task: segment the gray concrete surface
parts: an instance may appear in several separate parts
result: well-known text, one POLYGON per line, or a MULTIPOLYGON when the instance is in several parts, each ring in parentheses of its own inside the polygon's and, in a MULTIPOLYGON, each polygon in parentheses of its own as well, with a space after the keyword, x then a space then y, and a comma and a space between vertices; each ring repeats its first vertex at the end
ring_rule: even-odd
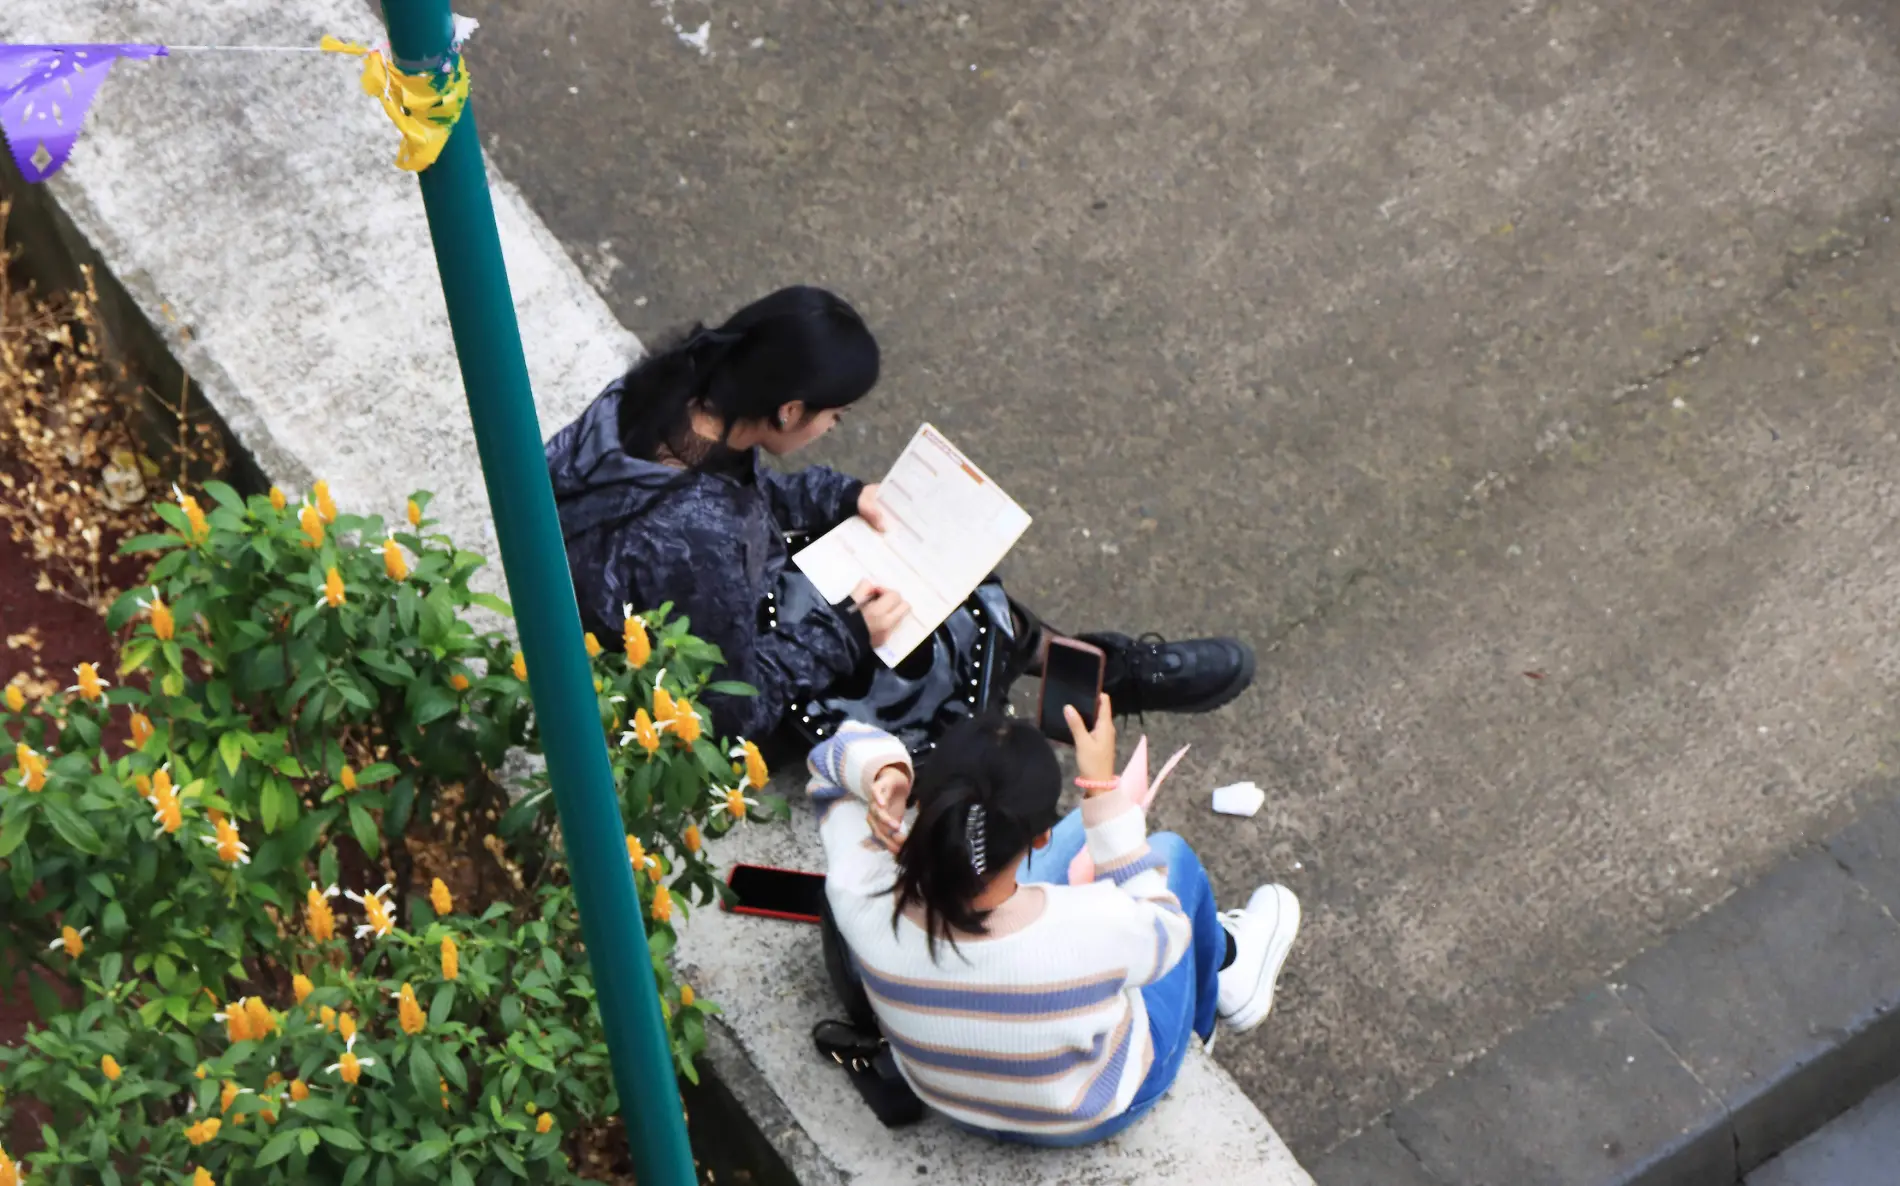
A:
POLYGON ((495 157, 636 331, 723 312, 783 281, 827 282, 859 301, 888 344, 888 382, 823 456, 874 474, 924 416, 950 432, 1038 517, 1008 569, 1017 590, 1066 623, 1241 632, 1266 648, 1259 690, 1213 720, 1148 722, 1158 744, 1196 743, 1194 763, 1159 808, 1160 822, 1194 839, 1230 898, 1275 875, 1301 892, 1309 920, 1272 1024, 1219 1055, 1304 1156, 1314 1156, 1662 936, 1849 814, 1848 794, 1893 757, 1896 430, 1891 405, 1897 252, 1885 217, 1900 182, 1900 17, 1878 0, 1694 0, 1663 6, 1593 0, 1283 0, 1026 5, 996 0, 654 0, 466 1, 486 25, 474 69, 495 157), (1251 824, 1218 820, 1184 790, 1240 777, 1272 787, 1271 807, 1251 824))
POLYGON ((1746 1177, 1745 1186, 1892 1186, 1900 1160, 1900 1082, 1885 1087, 1853 1110, 1746 1177))

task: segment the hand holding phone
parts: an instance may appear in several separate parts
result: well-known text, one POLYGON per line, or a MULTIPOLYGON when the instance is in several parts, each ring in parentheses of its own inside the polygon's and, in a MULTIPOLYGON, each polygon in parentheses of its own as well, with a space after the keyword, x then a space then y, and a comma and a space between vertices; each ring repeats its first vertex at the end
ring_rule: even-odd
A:
POLYGON ((1045 736, 1057 742, 1073 744, 1076 736, 1066 714, 1072 707, 1080 717, 1085 731, 1094 727, 1101 698, 1106 665, 1106 655, 1101 649, 1075 640, 1051 636, 1044 645, 1043 676, 1039 713, 1039 727, 1045 736))
MULTIPOLYGON (((1094 724, 1090 727, 1075 706, 1067 706, 1064 710, 1074 736, 1078 776, 1083 780, 1099 783, 1117 782, 1116 762, 1117 738, 1110 699, 1105 693, 1098 698, 1094 724)), ((1109 793, 1105 790, 1088 790, 1085 797, 1109 793)))

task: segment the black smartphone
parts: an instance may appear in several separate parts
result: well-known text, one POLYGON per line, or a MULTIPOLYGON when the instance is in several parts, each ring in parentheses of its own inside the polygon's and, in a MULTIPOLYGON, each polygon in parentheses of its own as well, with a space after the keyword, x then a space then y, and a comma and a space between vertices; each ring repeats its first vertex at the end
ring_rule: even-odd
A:
POLYGON ((1088 729, 1094 726, 1105 673, 1106 655, 1100 648, 1075 640, 1051 637, 1045 646, 1043 658, 1043 677, 1039 707, 1039 727, 1046 737, 1061 743, 1073 744, 1073 737, 1063 711, 1066 706, 1076 707, 1088 729))
POLYGON ((821 874, 757 865, 740 864, 732 867, 727 883, 738 899, 726 908, 732 912, 816 924, 825 899, 825 878, 821 874))

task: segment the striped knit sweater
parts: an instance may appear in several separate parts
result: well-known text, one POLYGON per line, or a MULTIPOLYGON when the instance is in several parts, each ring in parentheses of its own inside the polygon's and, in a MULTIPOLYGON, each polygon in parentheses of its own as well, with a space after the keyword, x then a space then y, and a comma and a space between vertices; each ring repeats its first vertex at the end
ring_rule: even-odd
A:
POLYGON ((856 957, 872 1004, 903 1073, 922 1099, 953 1118, 985 1129, 1054 1135, 1084 1131, 1125 1111, 1148 1072, 1154 1054, 1141 987, 1163 976, 1186 954, 1192 929, 1147 842, 1145 820, 1127 786, 1083 803, 1088 848, 1097 868, 1097 881, 1087 886, 1025 886, 989 918, 987 936, 958 936, 955 947, 940 942, 934 961, 918 918, 907 915, 893 922, 895 861, 870 835, 866 803, 875 774, 893 764, 909 769, 907 752, 898 740, 868 726, 848 724, 811 754, 809 791, 818 808, 828 863, 827 894, 841 932, 856 957))

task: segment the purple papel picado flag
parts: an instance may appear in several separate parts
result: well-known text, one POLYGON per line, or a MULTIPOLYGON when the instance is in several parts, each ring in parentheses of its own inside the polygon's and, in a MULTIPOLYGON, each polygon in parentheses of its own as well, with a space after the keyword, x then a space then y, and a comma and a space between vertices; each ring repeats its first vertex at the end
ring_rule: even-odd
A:
POLYGON ((0 44, 0 129, 27 183, 38 183, 58 171, 68 159, 91 104, 114 62, 120 58, 147 59, 167 55, 165 46, 141 44, 80 44, 24 45, 0 44))

